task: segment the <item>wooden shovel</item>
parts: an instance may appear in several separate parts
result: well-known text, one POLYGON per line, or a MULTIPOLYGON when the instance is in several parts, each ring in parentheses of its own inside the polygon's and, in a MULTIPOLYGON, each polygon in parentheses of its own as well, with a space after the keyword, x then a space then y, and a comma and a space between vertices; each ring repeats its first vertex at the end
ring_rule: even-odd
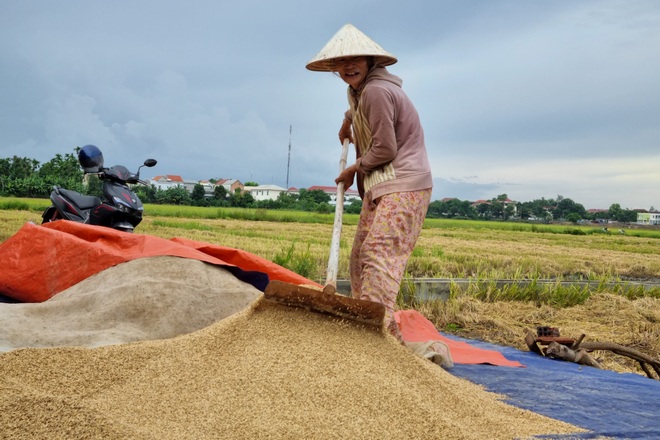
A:
MULTIPOLYGON (((335 293, 336 291, 338 269, 340 250, 340 243, 343 217, 345 188, 342 181, 337 186, 335 213, 329 258, 326 275, 326 283, 324 289, 324 293, 335 293)), ((343 142, 342 152, 339 164, 339 173, 343 172, 346 166, 349 144, 349 140, 347 137, 343 142)))
MULTIPOLYGON (((385 308, 383 304, 336 294, 336 289, 344 199, 344 185, 341 181, 337 187, 337 195, 332 239, 325 285, 323 291, 280 281, 274 280, 269 283, 264 292, 264 297, 267 301, 305 309, 320 313, 332 315, 377 327, 382 327, 385 314, 385 308)), ((349 142, 346 138, 343 143, 343 147, 340 162, 340 173, 345 169, 349 142)))

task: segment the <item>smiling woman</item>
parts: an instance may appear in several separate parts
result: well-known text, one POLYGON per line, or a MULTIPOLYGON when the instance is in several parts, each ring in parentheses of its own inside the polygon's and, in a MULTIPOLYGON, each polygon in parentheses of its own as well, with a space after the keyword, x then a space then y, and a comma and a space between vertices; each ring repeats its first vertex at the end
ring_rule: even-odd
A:
POLYGON ((358 57, 342 58, 335 60, 335 68, 342 79, 353 88, 356 89, 364 80, 368 72, 374 65, 374 57, 364 57, 360 56, 358 57))
POLYGON ((345 168, 334 181, 348 189, 357 178, 358 191, 363 202, 350 259, 351 290, 353 297, 384 304, 387 310, 386 322, 391 333, 400 338, 398 327, 393 317, 395 302, 406 267, 422 228, 432 191, 432 178, 420 119, 414 105, 402 89, 401 79, 389 73, 384 67, 396 63, 397 59, 352 25, 348 24, 339 30, 314 59, 307 64, 308 70, 336 72, 348 86, 349 107, 339 132, 340 144, 349 141, 355 144, 357 156, 355 163, 345 168))

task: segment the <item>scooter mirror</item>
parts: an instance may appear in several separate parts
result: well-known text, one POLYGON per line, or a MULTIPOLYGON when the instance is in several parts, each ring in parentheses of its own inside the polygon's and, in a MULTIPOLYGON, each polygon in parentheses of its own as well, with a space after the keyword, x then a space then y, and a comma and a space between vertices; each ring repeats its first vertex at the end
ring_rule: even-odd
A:
POLYGON ((157 160, 153 159, 148 159, 144 161, 144 166, 151 167, 155 166, 157 164, 157 160))

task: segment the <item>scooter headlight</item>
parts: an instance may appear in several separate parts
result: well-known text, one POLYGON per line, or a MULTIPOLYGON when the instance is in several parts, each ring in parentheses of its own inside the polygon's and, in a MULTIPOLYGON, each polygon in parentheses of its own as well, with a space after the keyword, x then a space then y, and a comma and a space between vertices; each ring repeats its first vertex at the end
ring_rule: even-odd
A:
POLYGON ((113 199, 115 203, 115 205, 120 212, 126 213, 130 213, 132 209, 130 205, 120 198, 115 196, 113 199))

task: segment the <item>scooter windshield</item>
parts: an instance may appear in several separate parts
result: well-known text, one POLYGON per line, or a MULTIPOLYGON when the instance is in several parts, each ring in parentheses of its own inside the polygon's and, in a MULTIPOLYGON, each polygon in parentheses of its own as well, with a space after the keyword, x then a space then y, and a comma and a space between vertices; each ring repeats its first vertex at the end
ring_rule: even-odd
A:
POLYGON ((128 170, 125 166, 117 165, 105 170, 105 174, 113 180, 118 180, 124 182, 129 182, 136 180, 135 175, 128 170))

